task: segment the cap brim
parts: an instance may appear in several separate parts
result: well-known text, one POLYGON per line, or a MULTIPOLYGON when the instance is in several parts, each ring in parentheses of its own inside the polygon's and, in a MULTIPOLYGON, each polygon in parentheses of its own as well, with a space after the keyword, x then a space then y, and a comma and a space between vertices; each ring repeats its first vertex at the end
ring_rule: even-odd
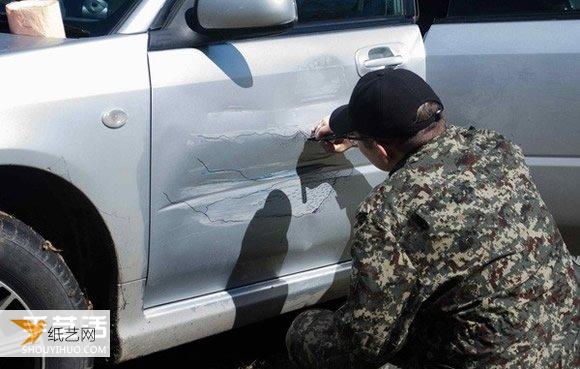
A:
POLYGON ((350 118, 349 109, 348 105, 344 105, 334 110, 330 117, 329 123, 331 129, 336 136, 345 136, 352 132, 352 123, 350 118))

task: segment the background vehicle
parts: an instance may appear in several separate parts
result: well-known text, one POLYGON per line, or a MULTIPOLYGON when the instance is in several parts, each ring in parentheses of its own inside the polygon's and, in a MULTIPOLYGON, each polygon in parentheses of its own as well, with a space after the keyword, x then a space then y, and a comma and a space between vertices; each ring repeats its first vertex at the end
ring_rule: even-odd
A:
POLYGON ((575 121, 580 84, 573 69, 577 58, 580 24, 573 10, 535 11, 533 20, 513 14, 496 20, 447 17, 448 4, 439 4, 418 18, 413 0, 296 1, 278 1, 258 0, 235 3, 230 0, 120 1, 95 6, 92 13, 75 7, 83 2, 64 1, 68 40, 48 40, 0 34, 0 67, 4 92, 0 100, 0 210, 12 216, 0 215, 0 247, 0 258, 14 257, 13 262, 0 264, 1 308, 15 308, 17 299, 28 306, 55 306, 40 281, 74 289, 73 298, 56 298, 61 305, 113 310, 115 361, 130 359, 345 294, 349 267, 347 246, 352 218, 361 199, 386 176, 368 165, 356 151, 330 157, 305 141, 305 134, 318 119, 347 101, 358 78, 370 70, 386 67, 405 67, 427 78, 444 100, 452 123, 495 127, 523 145, 542 193, 562 226, 569 246, 576 249, 580 225, 578 144, 580 129, 575 121), (44 240, 63 250, 58 258, 44 240), (45 273, 24 276, 32 267, 45 273), (46 278, 58 269, 60 278, 46 278))
POLYGON ((435 16, 435 22, 427 32, 428 23, 422 25, 425 36, 427 80, 440 94, 446 105, 448 118, 458 124, 479 126, 495 129, 516 142, 523 148, 535 180, 545 201, 556 218, 560 229, 573 254, 580 255, 580 194, 578 185, 580 181, 580 125, 575 117, 580 111, 580 75, 576 66, 580 58, 580 45, 577 41, 580 34, 580 0, 484 1, 448 0, 444 1, 425 2, 425 21, 435 16))

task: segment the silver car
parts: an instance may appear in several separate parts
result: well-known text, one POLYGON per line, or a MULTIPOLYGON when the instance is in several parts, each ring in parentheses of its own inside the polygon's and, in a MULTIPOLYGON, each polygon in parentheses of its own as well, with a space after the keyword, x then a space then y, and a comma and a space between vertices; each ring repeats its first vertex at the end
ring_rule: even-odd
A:
MULTIPOLYGON (((538 185, 574 255, 580 246, 580 37, 579 0, 486 1, 340 0, 65 0, 61 2, 68 39, 46 39, 8 34, 5 18, 0 15, 0 119, 0 309, 110 309, 113 317, 113 358, 117 363, 346 294, 348 279, 350 230, 359 201, 387 175, 373 168, 354 149, 343 155, 328 155, 316 144, 306 140, 311 127, 336 107, 347 102, 355 82, 367 72, 382 68, 406 68, 424 77, 443 99, 450 123, 494 128, 523 146, 538 185)), ((91 359, 30 359, 30 367, 60 368, 73 363, 79 367, 91 367, 91 359)))

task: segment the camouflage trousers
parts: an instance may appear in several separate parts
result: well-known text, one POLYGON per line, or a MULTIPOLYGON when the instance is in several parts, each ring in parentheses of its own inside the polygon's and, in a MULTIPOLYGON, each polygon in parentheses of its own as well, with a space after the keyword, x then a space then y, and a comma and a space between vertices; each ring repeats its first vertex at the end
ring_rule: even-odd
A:
POLYGON ((303 369, 376 369, 378 365, 371 365, 355 360, 351 352, 353 352, 349 346, 349 339, 341 333, 334 319, 333 311, 328 310, 310 310, 302 313, 296 317, 288 331, 286 337, 286 344, 291 362, 297 367, 303 369))

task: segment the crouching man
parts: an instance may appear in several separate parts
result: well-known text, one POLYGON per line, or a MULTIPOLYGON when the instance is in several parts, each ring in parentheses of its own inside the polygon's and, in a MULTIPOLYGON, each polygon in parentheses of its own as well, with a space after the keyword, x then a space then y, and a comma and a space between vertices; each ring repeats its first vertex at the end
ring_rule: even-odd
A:
POLYGON ((338 109, 312 132, 318 140, 332 134, 332 141, 322 143, 328 151, 344 151, 355 143, 372 164, 389 173, 389 178, 373 190, 358 209, 352 246, 352 266, 349 298, 338 311, 316 310, 306 311, 297 317, 287 333, 286 342, 290 358, 298 368, 377 368, 388 362, 404 368, 571 368, 580 364, 578 356, 578 289, 571 258, 554 221, 532 180, 521 149, 496 132, 448 125, 442 116, 443 104, 430 87, 415 73, 400 69, 374 72, 363 77, 355 87, 349 104, 338 109))

